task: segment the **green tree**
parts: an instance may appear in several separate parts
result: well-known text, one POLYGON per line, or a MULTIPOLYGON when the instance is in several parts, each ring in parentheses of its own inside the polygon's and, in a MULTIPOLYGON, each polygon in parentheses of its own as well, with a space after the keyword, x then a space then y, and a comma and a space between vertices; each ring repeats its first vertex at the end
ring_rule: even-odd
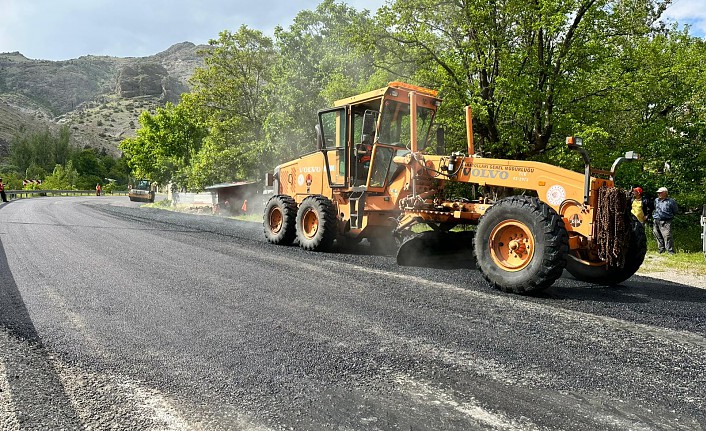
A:
POLYGON ((6 191, 9 190, 19 190, 23 189, 23 180, 16 172, 12 171, 3 171, 2 175, 0 176, 5 186, 6 191))
POLYGON ((32 163, 24 172, 25 178, 35 180, 43 180, 48 174, 46 170, 42 167, 36 164, 37 163, 32 163))
POLYGON ((54 167, 52 174, 46 177, 41 187, 42 189, 53 190, 69 190, 76 189, 76 184, 79 177, 78 173, 74 168, 72 162, 68 161, 65 167, 59 164, 54 167))
POLYGON ((455 137, 462 137, 458 119, 462 105, 471 105, 474 110, 474 124, 477 137, 477 150, 493 157, 526 158, 540 154, 548 150, 556 131, 564 131, 572 122, 562 121, 576 114, 573 104, 580 100, 601 98, 601 93, 586 85, 588 78, 620 51, 626 35, 643 35, 653 32, 654 25, 669 1, 641 0, 635 2, 625 2, 621 0, 507 0, 490 3, 480 0, 467 0, 441 3, 428 0, 397 0, 382 9, 377 17, 379 29, 361 42, 375 47, 378 66, 408 77, 414 81, 440 89, 455 112, 442 111, 441 121, 449 124, 455 137))
POLYGON ((206 67, 197 70, 192 78, 193 91, 182 98, 182 105, 209 130, 208 145, 204 145, 204 153, 197 155, 198 162, 192 165, 190 187, 201 188, 212 181, 231 180, 237 178, 259 178, 264 175, 266 163, 272 158, 272 147, 265 138, 264 125, 267 117, 272 110, 270 87, 274 62, 277 56, 271 39, 258 31, 242 25, 237 32, 222 31, 218 40, 210 40, 211 49, 207 50, 205 59, 206 67), (227 159, 226 154, 237 155, 238 160, 227 159))
POLYGON ((157 108, 155 115, 145 111, 139 117, 140 126, 135 137, 123 140, 119 146, 124 153, 128 165, 136 176, 165 184, 171 181, 180 186, 186 185, 191 158, 198 152, 201 146, 205 130, 189 113, 187 109, 181 104, 175 106, 169 103, 163 108, 157 108))
POLYGON ((641 170, 629 178, 639 184, 645 184, 651 191, 660 186, 666 186, 677 193, 682 193, 682 208, 700 209, 704 202, 706 171, 706 104, 703 99, 706 89, 705 69, 706 45, 703 40, 691 37, 684 33, 673 32, 668 34, 642 41, 634 47, 633 61, 640 64, 639 73, 624 72, 623 76, 627 94, 621 104, 624 112, 628 111, 631 115, 613 116, 619 120, 612 123, 611 135, 616 136, 618 142, 623 143, 621 150, 633 148, 646 156, 640 165, 641 170), (689 198, 686 194, 693 194, 696 198, 689 198))
POLYGON ((357 48, 352 41, 358 38, 364 29, 372 26, 372 20, 367 12, 360 12, 342 3, 336 3, 332 0, 325 0, 314 10, 303 10, 296 16, 292 25, 286 29, 278 26, 275 30, 276 46, 280 53, 274 66, 273 81, 273 92, 276 108, 267 117, 267 128, 269 140, 276 143, 277 162, 281 162, 314 149, 315 136, 314 127, 317 121, 316 111, 332 106, 333 101, 378 87, 386 85, 388 73, 373 67, 372 55, 357 48))
POLYGON ((105 169, 101 161, 98 157, 95 149, 85 149, 75 153, 71 158, 72 163, 79 174, 83 176, 89 176, 96 177, 100 179, 104 178, 105 174, 105 169))
POLYGON ((65 164, 70 157, 72 150, 70 143, 70 132, 68 126, 64 126, 58 131, 58 135, 53 133, 47 129, 39 132, 29 132, 19 136, 11 141, 10 150, 10 163, 18 167, 21 172, 25 171, 32 165, 38 165, 46 171, 52 170, 56 164, 65 164))
POLYGON ((127 186, 131 171, 130 167, 128 166, 126 157, 125 156, 115 159, 107 155, 103 160, 107 170, 107 178, 116 180, 115 190, 117 190, 127 186), (109 164, 105 163, 107 159, 113 162, 109 164))

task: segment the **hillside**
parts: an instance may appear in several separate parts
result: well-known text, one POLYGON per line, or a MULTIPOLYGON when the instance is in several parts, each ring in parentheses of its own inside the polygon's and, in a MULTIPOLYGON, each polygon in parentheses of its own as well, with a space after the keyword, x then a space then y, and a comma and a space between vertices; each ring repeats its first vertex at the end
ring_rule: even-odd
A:
POLYGON ((167 101, 178 102, 180 94, 189 90, 188 80, 196 68, 203 65, 203 57, 197 53, 208 46, 198 46, 186 41, 150 57, 122 58, 103 56, 83 56, 77 59, 61 61, 31 60, 18 53, 0 53, 0 155, 6 154, 9 143, 17 134, 27 130, 42 129, 57 129, 64 124, 70 127, 74 143, 79 146, 87 146, 104 149, 110 153, 118 154, 117 144, 126 137, 134 135, 138 117, 143 110, 163 106, 167 101))

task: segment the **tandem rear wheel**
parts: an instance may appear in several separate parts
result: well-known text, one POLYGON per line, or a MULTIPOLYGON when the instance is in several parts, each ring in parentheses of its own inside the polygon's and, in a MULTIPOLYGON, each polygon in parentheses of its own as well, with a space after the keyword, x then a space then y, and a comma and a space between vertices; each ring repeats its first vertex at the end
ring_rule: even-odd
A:
POLYGON ((330 251, 337 236, 337 224, 336 209, 332 201, 321 195, 312 195, 305 198, 299 206, 296 218, 296 237, 302 249, 314 251, 330 251))
POLYGON ((268 242, 277 245, 291 245, 296 237, 296 230, 295 226, 297 210, 296 202, 290 196, 284 195, 275 195, 269 199, 265 207, 263 221, 264 234, 268 242))

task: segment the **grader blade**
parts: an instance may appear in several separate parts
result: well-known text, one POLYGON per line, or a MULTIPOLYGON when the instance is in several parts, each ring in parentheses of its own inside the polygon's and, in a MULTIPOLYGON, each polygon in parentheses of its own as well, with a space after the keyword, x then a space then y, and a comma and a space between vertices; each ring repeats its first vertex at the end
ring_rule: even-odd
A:
POLYGON ((475 264, 473 257, 473 232, 442 232, 430 231, 415 235, 405 240, 398 250, 397 257, 398 264, 402 266, 412 266, 449 269, 458 268, 473 268, 475 264))

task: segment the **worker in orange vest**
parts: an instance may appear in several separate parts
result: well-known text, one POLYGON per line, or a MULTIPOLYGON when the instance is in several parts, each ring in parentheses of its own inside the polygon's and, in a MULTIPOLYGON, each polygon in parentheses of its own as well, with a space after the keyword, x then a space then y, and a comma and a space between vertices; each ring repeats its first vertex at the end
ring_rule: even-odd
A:
POLYGON ((2 178, 0 178, 0 196, 2 200, 2 202, 8 202, 5 191, 4 183, 2 182, 2 178))

